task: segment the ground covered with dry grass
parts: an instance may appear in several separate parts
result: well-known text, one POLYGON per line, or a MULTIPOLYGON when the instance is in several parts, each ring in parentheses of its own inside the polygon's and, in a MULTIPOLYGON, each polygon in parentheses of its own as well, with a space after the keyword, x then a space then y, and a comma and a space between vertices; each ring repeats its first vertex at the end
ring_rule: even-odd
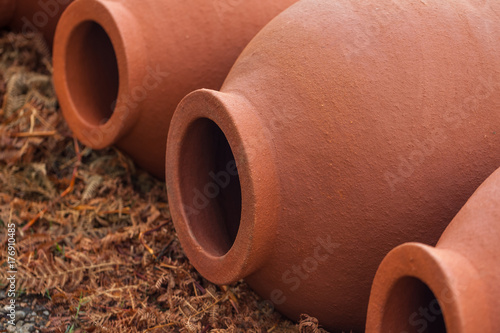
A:
MULTIPOLYGON (((220 287, 207 282, 193 268, 183 253, 172 224, 164 184, 134 166, 128 158, 114 148, 101 151, 94 151, 81 145, 72 135, 60 113, 52 84, 50 54, 42 40, 35 36, 24 36, 5 31, 0 33, 0 189, 0 240, 2 244, 0 267, 0 288, 8 289, 7 229, 9 224, 16 224, 16 285, 18 302, 41 304, 51 315, 34 329, 45 332, 320 332, 316 319, 305 316, 300 324, 291 323, 272 310, 242 282, 232 286, 220 287)), ((0 318, 0 331, 6 328, 5 318, 0 318)), ((2 307, 10 301, 6 296, 1 302, 2 307)))

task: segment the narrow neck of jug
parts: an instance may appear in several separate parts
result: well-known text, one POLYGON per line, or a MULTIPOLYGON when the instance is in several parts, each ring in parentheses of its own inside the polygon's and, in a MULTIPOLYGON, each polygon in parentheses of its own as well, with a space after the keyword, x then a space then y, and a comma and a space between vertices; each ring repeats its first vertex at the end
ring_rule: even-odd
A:
POLYGON ((396 248, 388 254, 380 265, 373 283, 368 311, 366 333, 399 332, 417 333, 422 331, 429 332, 492 332, 489 307, 486 286, 480 274, 470 261, 460 254, 452 250, 435 248, 417 243, 407 243, 396 248))
POLYGON ((187 96, 177 108, 171 124, 167 146, 166 175, 170 206, 176 229, 185 252, 197 270, 210 281, 219 284, 233 283, 255 272, 265 261, 273 247, 279 208, 279 187, 271 141, 271 135, 262 124, 259 117, 247 100, 241 96, 206 90, 199 90, 187 96))
POLYGON ((56 91, 66 120, 78 139, 92 148, 99 149, 113 145, 129 132, 137 122, 141 107, 147 64, 147 52, 141 32, 141 28, 132 12, 121 2, 99 0, 75 1, 68 7, 61 18, 56 33, 54 51, 54 78, 56 91))

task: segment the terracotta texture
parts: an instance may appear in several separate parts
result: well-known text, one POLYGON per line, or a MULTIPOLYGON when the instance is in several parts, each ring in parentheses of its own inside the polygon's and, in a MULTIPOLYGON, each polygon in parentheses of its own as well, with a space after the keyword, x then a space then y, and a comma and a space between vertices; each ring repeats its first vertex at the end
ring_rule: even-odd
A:
POLYGON ((37 32, 41 33, 49 44, 52 45, 57 24, 60 17, 66 8, 73 0, 0 0, 0 27, 8 25, 13 29, 24 33, 29 32, 37 32))
POLYGON ((500 113, 500 26, 494 10, 489 7, 473 7, 469 1, 392 1, 303 0, 289 8, 264 28, 247 47, 232 69, 220 92, 203 89, 188 95, 179 105, 172 121, 167 146, 167 189, 174 223, 184 249, 193 264, 207 279, 220 284, 231 283, 243 278, 265 299, 271 300, 276 308, 295 320, 303 312, 317 317, 322 324, 333 330, 363 330, 372 280, 382 259, 393 247, 408 241, 435 244, 445 227, 483 180, 500 165, 500 113))
POLYGON ((145 1, 79 0, 68 8, 57 31, 54 53, 54 74, 55 86, 65 118, 79 140, 89 146, 97 149, 115 145, 134 158, 138 164, 158 177, 164 178, 166 137, 171 118, 177 105, 183 97, 194 90, 201 88, 219 89, 232 65, 245 46, 265 24, 297 0, 257 0, 233 1, 221 0, 145 1))
POLYGON ((456 216, 442 235, 435 248, 417 243, 407 243, 392 250, 383 261, 378 270, 374 281, 369 304, 366 333, 417 332, 490 333, 497 332, 500 325, 500 191, 500 168, 482 184, 456 216))

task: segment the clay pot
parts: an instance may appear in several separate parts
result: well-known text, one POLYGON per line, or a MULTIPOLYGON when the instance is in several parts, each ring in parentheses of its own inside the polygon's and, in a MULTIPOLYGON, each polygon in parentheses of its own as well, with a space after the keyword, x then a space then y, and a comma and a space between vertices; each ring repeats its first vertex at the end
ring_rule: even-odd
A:
POLYGON ((490 333, 497 332, 500 325, 500 246, 500 168, 482 184, 456 216, 442 235, 435 248, 420 243, 407 243, 392 250, 383 261, 378 270, 373 284, 368 311, 367 328, 366 332, 380 333, 403 332, 411 333, 416 332, 490 333))
POLYGON ((467 1, 393 2, 389 1, 303 0, 286 10, 263 29, 246 48, 232 69, 220 92, 200 90, 188 95, 179 105, 172 121, 168 138, 166 179, 171 212, 182 246, 193 264, 206 279, 219 284, 229 284, 243 278, 265 299, 271 300, 276 308, 294 320, 304 312, 317 317, 329 329, 363 331, 372 279, 380 262, 392 248, 407 241, 434 244, 449 222, 483 180, 500 165, 500 114, 496 111, 500 103, 500 24, 491 9, 475 8, 467 1), (366 43, 351 45, 364 38, 366 43))
POLYGON ((77 138, 90 147, 98 149, 115 145, 135 159, 136 163, 160 178, 164 178, 166 137, 171 118, 177 105, 185 95, 199 88, 219 89, 232 65, 245 46, 265 24, 297 0, 240 0, 232 1, 222 0, 208 1, 204 0, 162 1, 155 0, 141 1, 80 0, 71 5, 62 18, 56 33, 56 43, 54 51, 54 74, 55 86, 64 116, 77 138))
POLYGON ((57 24, 60 17, 65 9, 73 0, 0 0, 0 27, 8 25, 11 28, 22 33, 33 32, 38 32, 42 34, 49 45, 52 45, 57 24))

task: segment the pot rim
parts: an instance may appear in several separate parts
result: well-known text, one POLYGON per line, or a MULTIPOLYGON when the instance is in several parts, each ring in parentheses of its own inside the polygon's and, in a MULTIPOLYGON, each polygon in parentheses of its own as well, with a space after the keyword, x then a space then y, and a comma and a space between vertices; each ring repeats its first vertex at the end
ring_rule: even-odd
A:
POLYGON ((390 303, 391 295, 400 299, 406 296, 397 292, 395 286, 404 279, 411 278, 417 279, 430 289, 436 298, 442 311, 447 332, 461 333, 482 332, 491 332, 489 304, 484 283, 479 273, 469 260, 453 250, 436 248, 418 243, 406 243, 392 250, 385 258, 380 265, 373 282, 368 309, 366 332, 386 333, 385 320, 400 320, 408 322, 409 318, 401 318, 400 314, 390 315, 390 319, 386 319, 387 308, 391 308, 390 303))
MULTIPOLYGON (((139 87, 143 80, 146 62, 144 52, 145 48, 140 26, 131 12, 122 3, 102 0, 74 1, 64 12, 59 22, 56 30, 53 54, 54 70, 54 83, 64 117, 78 139, 86 145, 96 149, 101 149, 113 145, 129 132, 138 120, 140 105, 131 106, 126 97, 130 95, 134 87, 139 87), (100 123, 89 122, 83 114, 85 108, 75 102, 68 84, 66 51, 72 47, 71 42, 73 35, 78 28, 87 23, 94 23, 102 28, 110 40, 115 53, 118 70, 118 93, 116 97, 116 103, 109 118, 100 123)), ((101 110, 93 110, 97 113, 101 110)))
MULTIPOLYGON (((167 141, 166 164, 166 179, 169 202, 175 228, 183 248, 194 267, 207 279, 217 284, 230 284, 248 276, 257 270, 269 256, 273 244, 279 209, 278 181, 272 147, 266 136, 270 134, 262 124, 249 102, 245 98, 235 94, 229 94, 203 89, 189 94, 179 105, 172 120, 167 141), (235 160, 241 187, 241 215, 238 232, 229 250, 224 255, 215 254, 200 244, 193 232, 191 221, 185 209, 190 203, 183 198, 181 158, 185 158, 186 151, 183 146, 189 136, 190 126, 201 119, 208 119, 218 126, 225 136, 235 160)), ((188 156, 195 160, 198 156, 188 156)))

